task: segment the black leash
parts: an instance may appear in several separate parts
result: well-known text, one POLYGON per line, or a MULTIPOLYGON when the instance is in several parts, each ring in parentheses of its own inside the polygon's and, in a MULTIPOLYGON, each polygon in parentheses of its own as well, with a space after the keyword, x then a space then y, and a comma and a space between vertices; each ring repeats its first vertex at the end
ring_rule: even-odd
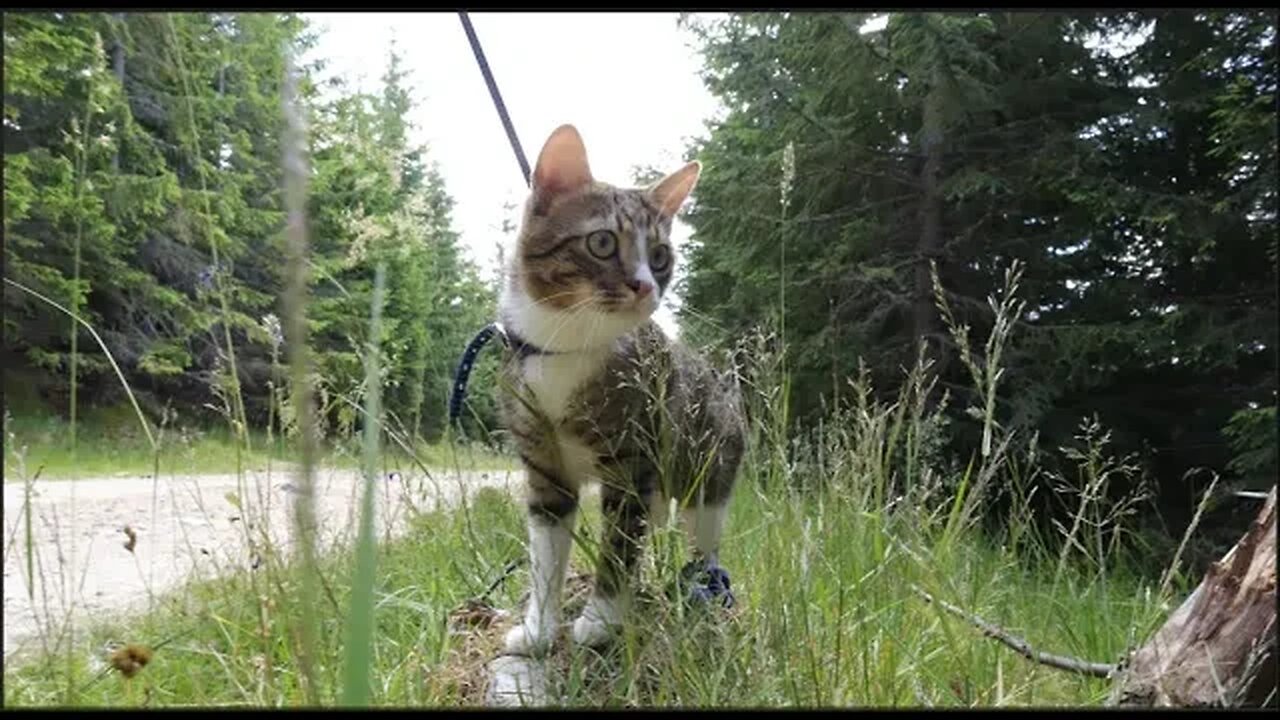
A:
POLYGON ((531 171, 497 86, 467 12, 460 11, 459 16, 478 64, 523 174, 526 184, 530 184, 531 171))
MULTIPOLYGON (((527 186, 530 182, 531 171, 515 130, 467 12, 459 11, 459 16, 470 45, 524 177, 527 186)), ((461 358, 456 371, 449 403, 449 423, 456 426, 461 415, 468 380, 476 358, 480 351, 496 334, 500 334, 505 344, 511 344, 507 334, 499 323, 495 322, 486 326, 470 341, 461 358)), ((523 358, 526 344, 520 343, 519 350, 523 358)))

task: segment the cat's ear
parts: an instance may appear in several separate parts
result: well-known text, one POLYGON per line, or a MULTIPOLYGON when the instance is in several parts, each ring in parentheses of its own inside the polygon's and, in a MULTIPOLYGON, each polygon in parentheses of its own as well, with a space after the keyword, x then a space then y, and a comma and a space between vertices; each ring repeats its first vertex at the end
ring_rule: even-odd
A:
POLYGON ((697 183, 701 170, 701 163, 695 160, 650 186, 648 193, 657 205, 663 217, 669 219, 674 217, 697 183))
POLYGON ((540 152, 532 179, 532 188, 539 207, 545 209, 554 197, 575 191, 593 182, 582 138, 574 126, 565 124, 553 131, 540 152))

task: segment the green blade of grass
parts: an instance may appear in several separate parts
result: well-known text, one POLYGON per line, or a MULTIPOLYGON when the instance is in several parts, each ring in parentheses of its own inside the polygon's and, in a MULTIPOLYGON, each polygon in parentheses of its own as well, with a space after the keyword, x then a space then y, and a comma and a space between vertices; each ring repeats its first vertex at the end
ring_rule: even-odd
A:
POLYGON ((346 625, 347 635, 342 703, 346 706, 363 706, 368 704, 370 693, 370 670, 373 659, 373 589, 376 560, 373 526, 375 478, 379 454, 381 381, 378 360, 381 318, 385 281, 385 263, 379 263, 376 268, 370 326, 370 339, 366 350, 365 367, 365 419, 363 431, 363 464, 364 488, 349 611, 346 625))
POLYGON ((301 564, 301 592, 298 598, 298 664, 303 690, 309 704, 318 706, 320 698, 316 677, 317 631, 317 613, 312 600, 318 593, 318 559, 315 545, 314 474, 317 434, 307 337, 306 305, 308 290, 308 243, 306 221, 307 178, 309 171, 306 156, 306 133, 303 108, 298 95, 298 79, 292 55, 286 52, 282 94, 285 129, 283 145, 284 192, 287 215, 286 233, 288 240, 288 280, 284 300, 286 324, 286 341, 291 369, 291 387, 296 409, 300 462, 298 473, 299 492, 295 494, 293 518, 301 564))
POLYGON ((85 327, 93 337, 105 355, 123 386, 141 425, 153 450, 157 449, 158 445, 145 418, 128 382, 109 349, 93 327, 77 314, 53 300, 36 291, 8 278, 3 278, 4 282, 35 297, 57 309, 85 327))

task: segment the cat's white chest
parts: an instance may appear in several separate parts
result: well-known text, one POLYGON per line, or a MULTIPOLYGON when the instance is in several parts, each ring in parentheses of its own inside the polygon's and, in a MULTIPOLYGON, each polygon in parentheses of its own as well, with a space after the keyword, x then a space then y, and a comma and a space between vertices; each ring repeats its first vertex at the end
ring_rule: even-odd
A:
POLYGON ((547 354, 537 354, 527 357, 523 362, 522 373, 525 383, 532 393, 539 409, 554 423, 559 423, 569 410, 570 402, 583 385, 600 371, 608 354, 602 351, 547 354))

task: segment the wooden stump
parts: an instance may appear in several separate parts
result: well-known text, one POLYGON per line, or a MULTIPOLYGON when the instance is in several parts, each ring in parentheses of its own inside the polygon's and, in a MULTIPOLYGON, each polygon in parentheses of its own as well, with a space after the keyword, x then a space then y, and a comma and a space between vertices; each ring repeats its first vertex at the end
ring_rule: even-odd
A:
POLYGON ((1277 493, 1274 485, 1257 517, 1244 537, 1218 562, 1213 564, 1198 587, 1146 644, 1132 654, 1112 694, 1111 704, 1130 706, 1180 707, 1275 705, 1277 685, 1276 644, 1276 509, 1277 493))

